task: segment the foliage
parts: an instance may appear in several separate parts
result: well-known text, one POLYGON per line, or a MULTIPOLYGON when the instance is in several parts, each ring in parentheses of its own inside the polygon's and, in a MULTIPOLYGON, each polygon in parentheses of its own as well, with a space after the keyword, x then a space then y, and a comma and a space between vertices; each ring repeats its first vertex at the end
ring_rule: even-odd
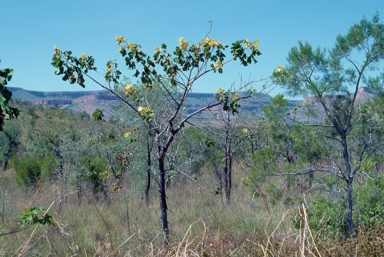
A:
POLYGON ((11 160, 11 165, 16 171, 17 176, 16 177, 17 183, 21 186, 32 187, 36 187, 40 181, 40 180, 49 176, 48 171, 44 168, 46 168, 47 163, 51 162, 51 159, 47 158, 46 159, 42 159, 36 156, 26 156, 22 157, 14 156, 11 160))
POLYGON ((5 126, 3 131, 0 131, 0 145, 2 146, 0 149, 0 161, 3 165, 4 171, 7 167, 8 161, 9 161, 11 157, 17 153, 20 144, 20 140, 21 132, 19 126, 15 123, 9 123, 5 126))
POLYGON ((8 103, 11 99, 12 95, 12 92, 8 90, 6 86, 11 79, 14 73, 13 69, 7 68, 5 69, 0 69, 0 131, 4 130, 3 129, 4 121, 6 119, 18 118, 16 117, 20 114, 19 113, 18 109, 9 106, 8 103))
MULTIPOLYGON (((309 225, 318 238, 322 240, 329 240, 343 237, 347 232, 346 207, 346 201, 341 198, 336 198, 331 194, 326 195, 320 195, 309 202, 307 211, 308 215, 309 225)), ((362 182, 355 186, 354 197, 357 207, 354 216, 355 224, 363 231, 367 231, 382 226, 384 223, 383 215, 384 211, 384 175, 373 174, 373 177, 365 179, 362 182)), ((296 227, 299 225, 294 218, 296 227)))
POLYGON ((103 110, 99 109, 97 109, 93 112, 92 116, 94 121, 102 121, 104 116, 103 110))
POLYGON ((33 208, 28 208, 24 210, 20 216, 21 219, 19 223, 22 226, 30 225, 34 224, 43 225, 53 225, 53 217, 48 213, 46 213, 45 209, 42 207, 31 207, 33 208), (42 213, 44 214, 39 214, 42 213))
POLYGON ((90 184, 92 189, 93 193, 96 194, 100 192, 104 192, 107 184, 108 182, 107 163, 105 160, 94 157, 84 156, 82 160, 81 161, 81 166, 85 167, 87 172, 86 178, 86 182, 90 184))

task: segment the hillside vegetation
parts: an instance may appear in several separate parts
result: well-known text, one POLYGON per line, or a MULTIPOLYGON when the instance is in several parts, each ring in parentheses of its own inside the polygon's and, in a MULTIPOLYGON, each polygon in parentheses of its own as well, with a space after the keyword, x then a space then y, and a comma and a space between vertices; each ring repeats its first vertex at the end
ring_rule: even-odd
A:
MULTIPOLYGON (((384 235, 381 229, 383 204, 381 168, 374 178, 362 176, 359 180, 356 192, 359 220, 354 241, 340 241, 340 230, 345 224, 337 196, 330 191, 322 174, 300 176, 266 177, 252 185, 252 170, 245 165, 247 144, 241 145, 241 150, 235 153, 233 169, 233 186, 230 205, 226 203, 220 179, 222 166, 220 151, 220 127, 205 129, 201 131, 189 127, 178 141, 174 156, 177 169, 170 171, 168 184, 171 236, 171 245, 164 249, 162 245, 162 234, 158 226, 158 202, 155 191, 151 189, 148 204, 144 198, 145 182, 145 166, 140 151, 142 138, 125 137, 126 130, 120 131, 118 126, 106 122, 92 120, 90 116, 56 108, 45 108, 40 105, 32 106, 24 103, 18 106, 21 114, 19 119, 7 122, 4 132, 18 131, 17 152, 13 153, 10 164, 1 177, 1 234, 2 255, 23 254, 37 256, 41 255, 152 256, 290 256, 302 253, 318 256, 344 256, 355 251, 371 256, 376 251, 380 252, 382 245, 378 239, 384 235), (26 208, 42 206, 54 217, 52 226, 20 226, 21 214, 26 208)), ((238 131, 244 134, 242 125, 238 131)), ((255 138, 261 142, 266 138, 255 138)), ((136 129, 130 126, 132 132, 136 129)))

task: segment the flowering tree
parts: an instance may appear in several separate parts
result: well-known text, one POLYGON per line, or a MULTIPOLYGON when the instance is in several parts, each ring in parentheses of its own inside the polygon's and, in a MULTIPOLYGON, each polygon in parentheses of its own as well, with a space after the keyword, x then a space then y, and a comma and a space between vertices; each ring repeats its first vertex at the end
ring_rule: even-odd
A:
MULTIPOLYGON (((157 165, 158 187, 162 228, 167 244, 169 239, 169 233, 167 213, 167 203, 165 183, 166 179, 166 157, 171 145, 186 123, 194 116, 210 108, 221 105, 225 111, 235 113, 240 106, 238 101, 251 95, 240 97, 238 93, 219 89, 215 101, 207 104, 206 106, 187 115, 183 115, 186 98, 197 80, 209 73, 223 73, 224 66, 231 61, 239 61, 241 65, 246 66, 257 62, 256 57, 260 55, 258 38, 252 42, 247 39, 234 42, 230 48, 231 57, 226 57, 225 51, 228 47, 217 40, 206 37, 200 42, 192 45, 181 36, 178 43, 173 52, 169 52, 165 44, 155 48, 153 55, 144 53, 141 46, 128 40, 123 36, 116 35, 116 42, 119 47, 118 51, 124 59, 126 67, 133 72, 133 77, 138 79, 138 83, 146 87, 146 91, 137 90, 138 85, 127 83, 122 83, 122 72, 118 69, 118 62, 110 61, 106 64, 106 70, 104 74, 97 72, 94 57, 83 54, 79 57, 73 56, 71 51, 63 51, 55 46, 52 64, 57 69, 56 74, 62 76, 63 80, 72 84, 76 83, 85 88, 85 79, 88 78, 102 87, 116 95, 122 101, 148 125, 150 133, 155 142, 157 165), (161 92, 161 97, 157 100, 163 104, 162 108, 156 110, 157 103, 148 100, 152 92, 153 87, 157 87, 157 92, 161 92), (90 74, 91 71, 101 75, 106 82, 98 80, 90 74), (116 89, 124 86, 124 93, 116 89)), ((250 86, 252 80, 241 87, 250 86)))

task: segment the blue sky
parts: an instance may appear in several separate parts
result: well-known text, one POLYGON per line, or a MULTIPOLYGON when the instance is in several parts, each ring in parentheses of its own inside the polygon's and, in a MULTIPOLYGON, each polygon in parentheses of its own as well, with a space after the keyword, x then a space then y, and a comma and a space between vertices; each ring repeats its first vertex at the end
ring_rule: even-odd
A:
MULTIPOLYGON (((116 34, 123 35, 131 41, 142 45, 144 50, 152 53, 154 47, 166 43, 171 50, 178 44, 178 39, 181 35, 192 44, 204 38, 210 27, 209 21, 213 22, 211 37, 227 44, 239 39, 254 39, 259 38, 262 55, 258 59, 258 63, 245 69, 236 63, 224 68, 224 74, 212 74, 196 85, 193 92, 215 92, 218 87, 229 88, 232 84, 239 85, 241 76, 246 79, 259 79, 269 77, 276 66, 285 64, 286 57, 290 48, 297 45, 298 40, 307 41, 313 45, 329 48, 333 46, 337 35, 346 33, 351 25, 360 21, 364 16, 369 19, 378 11, 384 21, 384 0, 293 0, 289 1, 273 0, 245 0, 241 1, 213 0, 204 0, 184 1, 180 0, 146 1, 103 1, 99 0, 55 1, 49 0, 23 1, 19 0, 9 1, 1 0, 0 68, 12 67, 16 72, 9 86, 41 91, 75 91, 82 90, 80 86, 61 81, 59 76, 54 75, 55 69, 50 65, 54 44, 64 50, 72 50, 75 55, 85 54, 95 56, 97 66, 103 68, 108 60, 121 59, 114 38, 116 34)), ((100 90, 99 86, 88 81, 85 90, 100 90)), ((271 94, 282 92, 278 87, 271 94)), ((260 88, 261 84, 255 83, 255 89, 260 88)), ((124 74, 129 77, 132 73, 128 72, 124 74)))

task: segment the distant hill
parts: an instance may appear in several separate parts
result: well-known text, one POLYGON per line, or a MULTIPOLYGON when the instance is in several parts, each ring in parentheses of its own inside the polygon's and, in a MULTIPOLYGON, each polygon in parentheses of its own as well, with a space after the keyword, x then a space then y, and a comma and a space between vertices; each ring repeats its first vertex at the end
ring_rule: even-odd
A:
MULTIPOLYGON (((114 109, 120 102, 117 97, 106 90, 92 91, 72 91, 50 92, 44 92, 28 90, 22 88, 10 87, 9 88, 13 95, 13 99, 18 99, 21 101, 27 101, 34 105, 37 104, 41 104, 45 106, 52 106, 57 105, 63 108, 70 109, 80 113, 84 111, 91 115, 95 109, 104 109, 105 119, 109 119, 110 116, 116 113, 114 109)), ((184 114, 189 114, 215 101, 215 93, 195 93, 191 92, 186 100, 186 104, 187 108, 184 112, 184 114)), ((271 96, 261 93, 259 93, 254 97, 243 100, 240 103, 243 109, 247 112, 259 111, 260 106, 270 103, 271 96)), ((365 102, 373 98, 378 96, 378 93, 366 87, 359 88, 357 98, 357 102, 365 102)), ((312 104, 316 109, 321 110, 316 107, 316 104, 313 97, 307 97, 302 100, 291 100, 289 104, 291 108, 302 103, 312 104)), ((200 116, 210 117, 210 110, 202 113, 200 116)), ((239 94, 246 94, 244 91, 239 94)), ((213 112, 218 110, 217 107, 213 112)))
MULTIPOLYGON (((92 114, 94 110, 98 108, 104 110, 105 118, 107 119, 115 113, 114 106, 116 106, 120 103, 117 97, 106 90, 92 91, 73 91, 51 92, 45 92, 26 90, 22 88, 10 87, 9 88, 13 95, 13 99, 17 99, 21 101, 27 101, 32 104, 41 104, 45 106, 52 106, 57 105, 62 108, 71 109, 77 112, 85 112, 92 114)), ((187 110, 185 110, 185 114, 191 113, 215 101, 215 93, 190 93, 186 101, 187 110)), ((247 111, 254 111, 259 109, 261 104, 269 104, 271 96, 260 93, 255 97, 249 98, 245 100, 241 101, 241 106, 247 111)), ((292 106, 297 104, 301 101, 292 101, 292 106)))

